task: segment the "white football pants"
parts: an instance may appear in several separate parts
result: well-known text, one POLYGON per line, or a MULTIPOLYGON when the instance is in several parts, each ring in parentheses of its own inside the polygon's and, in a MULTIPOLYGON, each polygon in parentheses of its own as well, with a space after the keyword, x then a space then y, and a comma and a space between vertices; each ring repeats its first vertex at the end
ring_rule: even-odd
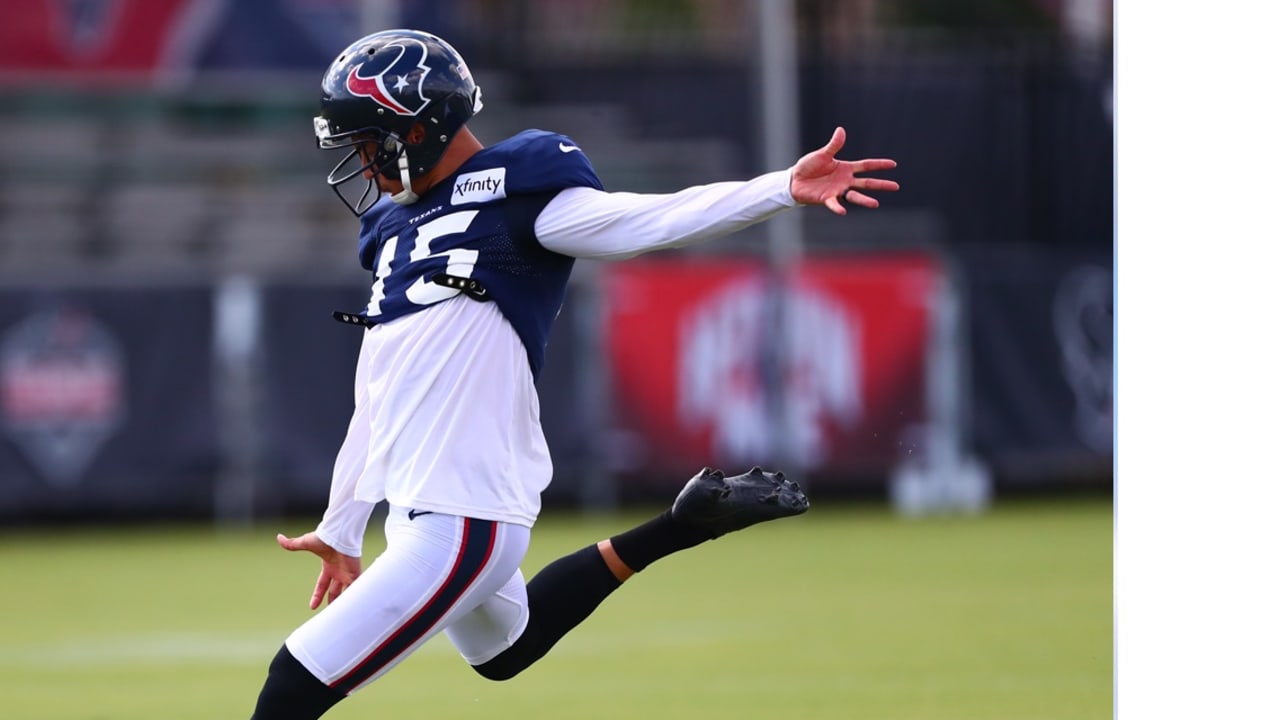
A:
POLYGON ((284 644, 304 667, 335 690, 349 694, 384 674, 442 629, 466 661, 473 665, 484 663, 511 646, 524 630, 529 616, 525 582, 519 567, 529 545, 530 529, 519 525, 433 513, 417 514, 411 520, 408 508, 391 506, 386 524, 387 548, 344 593, 291 634, 284 644))

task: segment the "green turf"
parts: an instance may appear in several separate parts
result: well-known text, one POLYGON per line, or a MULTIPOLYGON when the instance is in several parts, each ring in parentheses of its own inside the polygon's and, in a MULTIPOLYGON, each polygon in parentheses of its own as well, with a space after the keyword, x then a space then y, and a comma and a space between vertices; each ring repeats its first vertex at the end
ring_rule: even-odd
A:
MULTIPOLYGON (((806 516, 736 534, 663 561, 635 578, 537 665, 513 681, 496 685, 473 674, 439 637, 382 680, 336 707, 326 718, 589 719, 761 718, 940 720, 1032 720, 1106 718, 1112 715, 1112 513, 1107 501, 1074 501, 1000 506, 982 517, 902 520, 880 509, 818 506, 806 516)), ((186 720, 248 718, 268 661, 285 635, 304 618, 316 567, 311 559, 275 549, 273 532, 305 529, 293 523, 232 533, 190 528, 25 533, 0 536, 0 563, 8 579, 0 614, 0 717, 16 720, 186 720)), ((537 528, 525 571, 632 523, 639 515, 592 519, 550 515, 537 528)), ((371 556, 382 546, 379 526, 367 544, 371 556)))

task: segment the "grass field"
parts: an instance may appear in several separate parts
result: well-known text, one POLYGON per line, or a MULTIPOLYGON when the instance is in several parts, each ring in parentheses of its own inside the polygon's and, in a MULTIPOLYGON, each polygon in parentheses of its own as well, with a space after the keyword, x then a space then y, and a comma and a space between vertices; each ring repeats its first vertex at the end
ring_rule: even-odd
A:
MULTIPOLYGON (((879 508, 816 506, 808 515, 739 533, 662 561, 630 582, 538 665, 508 683, 489 683, 470 671, 441 636, 382 680, 336 707, 326 718, 547 719, 711 719, 1078 720, 1112 716, 1112 509, 1106 500, 1004 504, 982 517, 902 520, 879 508)), ((316 568, 312 559, 276 549, 274 531, 301 532, 306 522, 231 532, 189 527, 119 531, 54 531, 0 535, 0 561, 9 583, 0 607, 0 716, 9 720, 222 720, 248 717, 269 660, 286 634, 303 619, 316 568)), ((551 514, 540 523, 525 567, 528 574, 549 560, 629 525, 640 515, 594 518, 551 514)), ((382 546, 379 520, 366 548, 371 558, 382 546)))

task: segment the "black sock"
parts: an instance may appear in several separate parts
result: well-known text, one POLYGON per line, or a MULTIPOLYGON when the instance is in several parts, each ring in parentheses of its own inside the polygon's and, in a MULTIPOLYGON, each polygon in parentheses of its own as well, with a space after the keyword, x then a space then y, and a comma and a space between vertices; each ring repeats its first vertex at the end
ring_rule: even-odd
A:
POLYGON ((316 720, 346 696, 332 689, 313 675, 293 657, 286 647, 282 646, 270 664, 268 675, 260 694, 251 720, 316 720))
POLYGON ((707 529, 681 522, 672 517, 672 510, 668 509, 655 518, 611 538, 610 542, 618 556, 632 571, 639 572, 660 558, 694 546, 713 538, 713 534, 707 529))
POLYGON ((530 618, 526 629, 512 646, 488 662, 473 667, 482 676, 495 680, 509 679, 545 655, 556 642, 590 615, 611 592, 622 584, 609 568, 594 544, 552 562, 527 583, 530 618))
MULTIPOLYGON (((484 677, 495 680, 508 680, 545 655, 555 643, 592 613, 606 597, 622 584, 605 563, 596 545, 592 545, 552 562, 532 579, 527 586, 530 616, 526 629, 512 646, 488 662, 473 667, 484 677)), ((631 570, 638 572, 662 557, 712 539, 711 531, 674 520, 669 509, 656 518, 611 538, 610 542, 618 556, 631 570)))

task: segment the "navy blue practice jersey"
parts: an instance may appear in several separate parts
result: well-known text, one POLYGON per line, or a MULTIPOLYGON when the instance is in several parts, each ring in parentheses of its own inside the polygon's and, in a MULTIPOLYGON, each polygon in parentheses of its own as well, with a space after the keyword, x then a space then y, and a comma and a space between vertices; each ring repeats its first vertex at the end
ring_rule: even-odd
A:
POLYGON ((362 266, 373 272, 374 281, 364 317, 372 323, 390 321, 459 295, 460 289, 436 282, 441 275, 476 280, 514 328, 525 346, 534 378, 541 372, 549 330, 563 302, 574 259, 545 249, 535 239, 534 222, 547 203, 563 188, 582 186, 603 189, 586 155, 563 135, 530 129, 476 153, 452 176, 434 186, 412 205, 402 207, 385 198, 361 218, 359 253, 362 266))

